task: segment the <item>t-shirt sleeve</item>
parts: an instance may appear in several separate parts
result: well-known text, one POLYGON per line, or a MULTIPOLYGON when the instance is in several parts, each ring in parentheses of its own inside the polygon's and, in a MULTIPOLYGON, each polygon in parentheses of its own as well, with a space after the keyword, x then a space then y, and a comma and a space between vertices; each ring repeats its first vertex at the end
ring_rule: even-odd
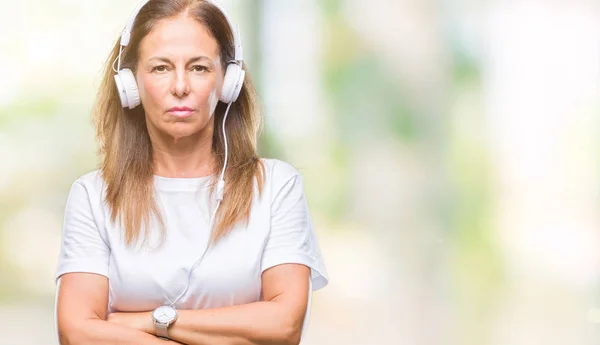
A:
POLYGON ((261 265, 262 271, 277 265, 288 263, 304 264, 311 269, 311 283, 313 291, 325 287, 328 282, 328 276, 309 212, 304 190, 303 178, 300 174, 296 174, 284 183, 282 187, 275 190, 271 204, 271 222, 270 233, 263 254, 261 265))
POLYGON ((108 276, 108 270, 110 254, 110 247, 101 236, 97 221, 94 216, 90 194, 85 184, 77 179, 73 184, 69 193, 66 204, 63 225, 61 251, 59 256, 56 277, 56 282, 64 273, 77 272, 93 273, 108 276))

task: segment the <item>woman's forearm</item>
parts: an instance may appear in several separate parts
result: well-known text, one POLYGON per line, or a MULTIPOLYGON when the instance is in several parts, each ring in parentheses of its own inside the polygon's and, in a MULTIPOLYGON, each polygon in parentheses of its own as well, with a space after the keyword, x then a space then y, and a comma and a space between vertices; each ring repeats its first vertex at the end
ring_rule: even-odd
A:
MULTIPOLYGON (((295 345, 299 343, 303 320, 295 320, 291 317, 292 313, 286 305, 275 301, 262 301, 247 304, 209 309, 185 310, 178 310, 178 319, 168 328, 168 334, 170 338, 180 343, 188 345, 295 345)), ((151 312, 142 312, 140 313, 117 313, 109 315, 119 324, 151 334, 155 334, 155 328, 151 321, 151 312)))
POLYGON ((125 345, 174 345, 179 343, 172 341, 165 341, 145 332, 120 325, 111 323, 101 319, 87 319, 72 325, 59 328, 59 337, 60 345, 110 345, 114 344, 125 345))
POLYGON ((247 304, 220 308, 192 310, 180 310, 178 319, 169 329, 169 338, 188 345, 294 345, 299 344, 302 322, 295 322, 290 317, 289 311, 280 303, 272 301, 261 301, 247 304))

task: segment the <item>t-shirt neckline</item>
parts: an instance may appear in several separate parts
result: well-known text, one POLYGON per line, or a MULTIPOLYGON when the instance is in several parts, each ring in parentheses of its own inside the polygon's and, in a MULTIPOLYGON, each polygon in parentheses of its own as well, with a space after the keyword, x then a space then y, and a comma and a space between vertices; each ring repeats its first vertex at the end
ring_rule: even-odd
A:
POLYGON ((159 190, 191 191, 194 191, 200 189, 205 189, 210 187, 212 179, 217 175, 215 174, 202 177, 181 178, 167 177, 157 175, 153 175, 154 179, 154 187, 159 190))

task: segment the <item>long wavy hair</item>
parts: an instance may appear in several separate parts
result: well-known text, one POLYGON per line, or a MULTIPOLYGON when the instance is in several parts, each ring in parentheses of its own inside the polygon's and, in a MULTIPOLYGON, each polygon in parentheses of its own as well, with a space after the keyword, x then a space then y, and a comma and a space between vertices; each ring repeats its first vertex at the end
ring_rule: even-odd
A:
MULTIPOLYGON (((154 196, 154 182, 153 149, 147 128, 143 105, 132 109, 123 109, 114 80, 113 61, 119 56, 120 44, 118 39, 104 65, 103 76, 92 113, 101 157, 101 174, 106 184, 106 201, 111 211, 111 221, 120 223, 124 229, 125 244, 132 246, 142 239, 145 244, 151 219, 157 219, 164 239, 166 229, 154 196)), ((223 200, 215 217, 209 244, 213 244, 228 233, 240 221, 249 222, 255 179, 258 184, 258 194, 262 194, 266 169, 257 152, 257 138, 263 127, 263 119, 257 99, 256 91, 247 72, 238 100, 231 105, 225 126, 228 143, 228 160, 224 178, 226 184, 223 200)), ((139 44, 159 20, 185 14, 195 19, 206 27, 219 46, 221 65, 225 74, 228 61, 234 59, 234 49, 233 34, 227 20, 220 10, 208 1, 200 0, 150 0, 140 11, 133 26, 129 45, 125 47, 121 57, 122 68, 130 68, 135 74, 139 57, 139 44)), ((218 174, 214 175, 209 192, 209 199, 213 199, 217 179, 224 164, 225 144, 221 129, 225 111, 227 105, 219 102, 212 117, 215 129, 212 140, 212 152, 216 158, 218 174)))

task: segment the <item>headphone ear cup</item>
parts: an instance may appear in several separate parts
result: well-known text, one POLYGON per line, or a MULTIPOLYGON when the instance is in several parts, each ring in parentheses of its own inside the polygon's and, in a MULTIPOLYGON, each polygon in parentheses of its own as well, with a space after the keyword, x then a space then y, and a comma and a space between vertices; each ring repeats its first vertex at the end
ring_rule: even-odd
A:
POLYGON ((116 85, 120 99, 122 107, 124 108, 128 106, 127 97, 126 93, 125 88, 121 80, 121 78, 119 74, 115 74, 114 77, 116 85))
POLYGON ((230 103, 236 101, 242 88, 243 82, 245 75, 245 71, 237 64, 231 64, 228 65, 226 73, 224 79, 223 86, 221 94, 220 99, 223 103, 230 103))
POLYGON ((128 108, 132 109, 140 104, 140 98, 136 81, 132 71, 129 69, 121 69, 115 77, 115 80, 123 108, 128 108))
POLYGON ((242 69, 240 69, 240 72, 239 77, 236 84, 235 85, 232 97, 233 102, 235 102, 238 98, 242 88, 245 77, 245 73, 247 73, 242 69))

